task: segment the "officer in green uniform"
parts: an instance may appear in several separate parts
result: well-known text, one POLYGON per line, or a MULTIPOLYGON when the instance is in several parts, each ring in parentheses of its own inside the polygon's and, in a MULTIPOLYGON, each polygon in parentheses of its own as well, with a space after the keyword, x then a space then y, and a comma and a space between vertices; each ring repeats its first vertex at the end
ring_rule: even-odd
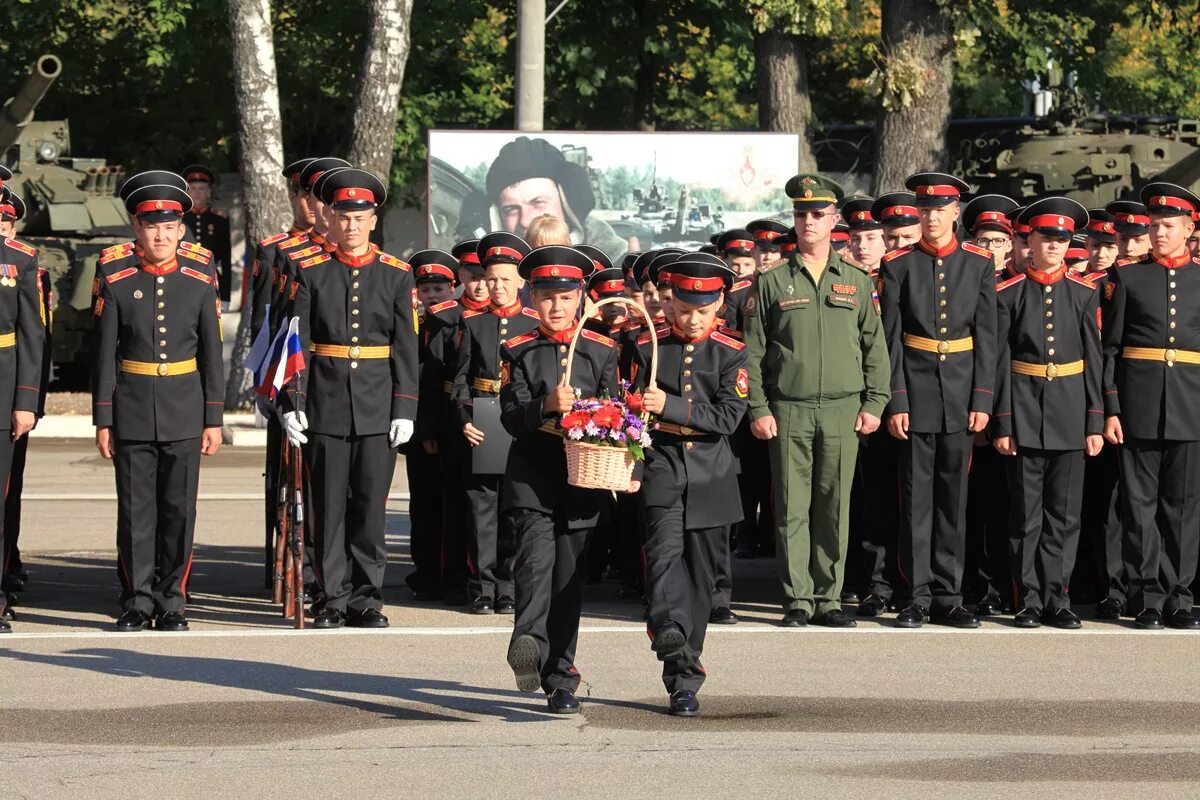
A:
POLYGON ((858 437, 875 431, 890 395, 890 364, 883 329, 873 301, 870 277, 842 260, 830 245, 842 192, 836 183, 815 175, 796 175, 785 188, 793 203, 797 249, 786 261, 759 274, 755 294, 745 303, 745 339, 749 352, 749 407, 752 434, 769 442, 779 557, 785 598, 784 626, 799 627, 810 621, 832 627, 854 627, 854 619, 843 612, 839 604, 848 536, 850 490, 858 451, 858 437))

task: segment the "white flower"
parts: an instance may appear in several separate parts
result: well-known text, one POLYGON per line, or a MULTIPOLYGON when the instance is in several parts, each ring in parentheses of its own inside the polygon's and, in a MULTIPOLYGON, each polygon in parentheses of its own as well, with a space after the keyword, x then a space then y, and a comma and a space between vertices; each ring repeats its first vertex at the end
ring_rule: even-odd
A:
POLYGON ((590 436, 600 436, 600 428, 596 426, 594 422, 589 422, 585 428, 585 432, 590 436))
POLYGON ((574 427, 569 430, 567 435, 570 439, 575 440, 580 440, 584 437, 584 432, 582 428, 578 427, 574 427))
POLYGON ((651 446, 652 440, 648 432, 644 431, 643 432, 639 440, 639 443, 643 448, 651 446))

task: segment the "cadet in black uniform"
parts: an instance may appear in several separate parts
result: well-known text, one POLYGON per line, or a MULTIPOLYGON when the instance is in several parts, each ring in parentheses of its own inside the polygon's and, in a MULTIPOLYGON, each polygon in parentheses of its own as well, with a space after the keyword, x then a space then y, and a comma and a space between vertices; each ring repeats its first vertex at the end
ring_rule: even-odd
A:
POLYGON ((935 622, 956 627, 978 627, 978 619, 962 607, 961 584, 965 545, 966 486, 973 435, 986 427, 993 406, 996 359, 996 310, 994 269, 990 253, 956 238, 953 223, 959 218, 959 195, 969 187, 951 175, 924 173, 911 176, 905 186, 916 193, 922 236, 917 246, 889 253, 881 270, 883 320, 891 357, 892 397, 887 410, 889 433, 900 441, 903 564, 912 582, 912 603, 898 615, 899 627, 920 627, 931 611, 935 622))
POLYGON ((700 663, 711 606, 715 567, 726 550, 728 528, 743 516, 732 486, 738 467, 728 441, 745 416, 748 385, 745 345, 720 331, 717 314, 734 277, 719 258, 702 254, 680 256, 670 267, 676 320, 659 343, 657 387, 646 387, 651 363, 651 332, 639 338, 638 390, 645 390, 644 407, 661 419, 653 433, 654 445, 648 450, 641 494, 647 522, 646 560, 649 629, 653 649, 663 663, 663 680, 670 696, 669 713, 679 716, 697 716, 700 710, 696 695, 707 674, 700 663))
MULTIPOLYGON (((510 437, 499 423, 499 398, 501 387, 501 347, 507 339, 537 328, 537 314, 521 303, 522 280, 516 267, 530 248, 520 237, 502 231, 485 235, 477 244, 477 255, 486 272, 491 302, 487 310, 463 311, 462 338, 459 348, 453 397, 458 409, 460 428, 469 445, 476 448, 491 438, 490 448, 510 437), (476 407, 495 406, 486 412, 476 407)), ((469 506, 468 529, 469 573, 468 592, 472 614, 513 613, 515 606, 511 567, 515 551, 512 527, 500 514, 503 463, 475 464, 472 452, 467 455, 462 478, 469 506)))
POLYGON ((1196 397, 1200 396, 1200 302, 1200 266, 1187 249, 1187 239, 1195 228, 1191 215, 1200 208, 1200 198, 1182 187, 1167 183, 1151 183, 1142 189, 1141 200, 1150 211, 1152 250, 1146 257, 1114 269, 1105 290, 1111 301, 1104 322, 1106 437, 1110 443, 1124 445, 1120 454, 1122 505, 1129 565, 1130 605, 1141 609, 1134 626, 1154 630, 1166 625, 1189 630, 1200 628, 1200 620, 1193 616, 1191 586, 1196 573, 1200 534, 1200 417, 1195 412, 1196 397))
POLYGON ((1150 230, 1151 218, 1144 203, 1131 200, 1118 200, 1108 204, 1105 208, 1114 218, 1115 240, 1117 247, 1117 261, 1136 261, 1151 252, 1150 230))
MULTIPOLYGON (((558 415, 570 411, 576 397, 619 396, 616 347, 612 339, 585 329, 580 336, 570 375, 566 375, 568 348, 578 322, 583 282, 595 267, 591 259, 571 247, 547 246, 532 251, 520 263, 520 273, 530 284, 540 323, 538 329, 508 340, 503 347, 504 373, 501 397, 504 427, 513 437, 502 492, 505 512, 511 517, 518 545, 513 575, 516 587, 516 620, 507 656, 520 691, 546 691, 550 712, 574 713, 580 709, 575 693, 581 678, 574 664, 584 575, 581 558, 586 551, 590 532, 603 521, 607 492, 570 486, 558 415)), ((640 486, 636 474, 629 491, 636 492, 640 486)))
POLYGON ((775 220, 767 219, 757 219, 746 224, 745 229, 752 234, 756 244, 755 255, 758 271, 781 258, 781 247, 778 239, 788 233, 789 227, 775 220))
POLYGON ((135 221, 137 248, 105 264, 95 305, 97 343, 94 363, 93 408, 97 446, 103 458, 115 458, 118 501, 117 548, 124 614, 117 621, 118 631, 145 630, 153 615, 157 630, 184 631, 188 626, 184 612, 192 555, 200 456, 214 454, 220 448, 224 389, 219 299, 212 267, 200 251, 181 246, 182 216, 192 204, 189 195, 176 185, 147 185, 129 192, 124 203, 135 221))
POLYGON ((232 280, 231 245, 229 220, 225 212, 210 206, 212 187, 215 182, 215 174, 208 168, 197 163, 184 168, 181 173, 189 185, 189 194, 192 199, 192 207, 184 216, 183 223, 194 235, 194 241, 213 253, 213 265, 219 277, 219 293, 223 304, 230 301, 232 280))
POLYGON ((920 240, 921 234, 919 211, 916 205, 916 197, 913 193, 905 191, 889 193, 876 198, 871 207, 871 215, 883 225, 886 252, 890 252, 914 245, 920 240))
POLYGON ((1010 524, 1011 566, 1017 597, 1016 626, 1030 628, 1046 624, 1065 629, 1081 628, 1079 617, 1071 610, 1068 591, 1078 543, 1084 478, 1084 452, 1094 457, 1103 447, 1102 357, 1100 347, 1098 293, 1092 285, 1069 269, 1064 260, 1073 231, 1085 228, 1089 217, 1083 205, 1066 198, 1048 198, 1029 205, 1018 218, 1030 227, 1031 262, 1028 270, 998 286, 998 339, 1000 343, 995 414, 990 424, 996 451, 1007 458, 1011 490, 1010 524))
POLYGON ((318 565, 317 578, 325 597, 313 627, 387 627, 389 621, 382 613, 382 589, 387 557, 384 528, 387 496, 395 464, 395 448, 411 439, 417 407, 418 371, 412 273, 408 264, 376 248, 368 239, 377 222, 377 209, 386 199, 386 188, 376 176, 359 169, 342 169, 328 177, 321 187, 323 203, 335 210, 338 247, 333 254, 322 252, 299 262, 293 313, 298 318, 306 368, 287 388, 291 410, 284 414, 284 430, 294 447, 307 443, 304 449, 318 565))

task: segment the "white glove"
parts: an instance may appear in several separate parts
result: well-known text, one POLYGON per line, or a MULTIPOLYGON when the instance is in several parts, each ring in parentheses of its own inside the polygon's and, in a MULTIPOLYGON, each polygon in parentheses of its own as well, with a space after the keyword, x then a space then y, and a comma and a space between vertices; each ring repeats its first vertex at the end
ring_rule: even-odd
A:
POLYGON ((414 425, 413 421, 404 419, 395 419, 391 421, 389 432, 389 443, 392 448, 395 448, 410 441, 414 431, 414 425))
POLYGON ((308 427, 306 416, 303 412, 288 412, 284 414, 283 422, 286 436, 290 444, 296 447, 300 446, 308 441, 307 437, 302 434, 308 427))

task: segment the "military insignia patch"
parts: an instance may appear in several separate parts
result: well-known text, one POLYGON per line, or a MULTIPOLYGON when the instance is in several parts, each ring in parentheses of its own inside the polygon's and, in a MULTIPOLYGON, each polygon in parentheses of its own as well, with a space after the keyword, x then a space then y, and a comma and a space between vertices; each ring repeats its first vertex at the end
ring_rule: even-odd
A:
POLYGON ((743 398, 748 397, 749 389, 748 370, 744 368, 739 368, 735 383, 735 391, 738 397, 743 398))
POLYGON ((850 284, 832 284, 832 290, 834 293, 848 295, 857 295, 857 286, 850 284))
POLYGON ((511 380, 511 366, 509 361, 502 361, 500 367, 500 381, 502 386, 507 386, 511 380))
POLYGON ((757 292, 752 292, 747 298, 743 307, 743 314, 746 316, 756 316, 758 304, 758 297, 757 292))
POLYGON ((95 304, 94 309, 94 314, 98 317, 102 315, 104 306, 104 297, 98 297, 95 304))
POLYGON ((1105 286, 1105 296, 1106 300, 1111 300, 1115 293, 1116 285, 1111 279, 1105 286))

